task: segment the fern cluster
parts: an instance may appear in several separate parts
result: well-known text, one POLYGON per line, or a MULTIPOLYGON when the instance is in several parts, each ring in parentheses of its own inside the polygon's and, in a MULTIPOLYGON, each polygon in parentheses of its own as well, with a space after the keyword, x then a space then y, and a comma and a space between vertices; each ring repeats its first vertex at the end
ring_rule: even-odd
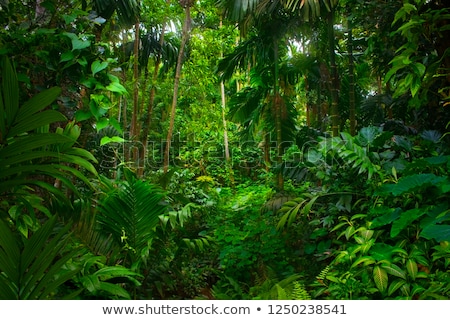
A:
POLYGON ((290 299, 293 300, 311 300, 311 296, 310 295, 305 288, 305 286, 299 282, 297 281, 296 280, 293 284, 293 288, 291 293, 290 295, 290 299))

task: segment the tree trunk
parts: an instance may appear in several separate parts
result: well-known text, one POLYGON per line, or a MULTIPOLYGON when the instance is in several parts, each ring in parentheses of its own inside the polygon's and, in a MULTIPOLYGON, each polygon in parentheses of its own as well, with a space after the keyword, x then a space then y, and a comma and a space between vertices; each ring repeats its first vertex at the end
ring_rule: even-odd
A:
POLYGON ((338 108, 339 94, 339 84, 338 79, 336 62, 335 55, 335 45, 334 22, 334 10, 331 10, 328 14, 328 33, 330 61, 331 85, 331 108, 330 112, 332 127, 332 136, 338 136, 339 132, 339 112, 338 108))
POLYGON ((173 132, 174 122, 176 111, 180 79, 182 67, 185 45, 187 41, 189 36, 190 26, 190 19, 191 21, 190 12, 190 7, 188 4, 185 8, 185 19, 183 27, 182 36, 178 57, 174 83, 174 87, 172 103, 169 126, 166 141, 164 156, 163 170, 166 174, 169 167, 170 149, 173 132))
MULTIPOLYGON (((124 132, 124 133, 128 132, 128 121, 127 116, 128 118, 127 109, 127 98, 123 96, 121 96, 120 100, 122 112, 121 117, 122 115, 122 125, 124 132)), ((129 161, 129 154, 128 152, 129 148, 129 144, 125 142, 123 151, 124 155, 124 159, 126 163, 127 162, 129 161)), ((123 45, 122 43, 123 53, 125 57, 125 45, 127 37, 127 35, 126 31, 123 31, 122 36, 123 34, 123 45)), ((122 74, 122 79, 121 79, 123 83, 126 83, 127 76, 125 67, 124 69, 123 67, 122 74)), ((129 139, 129 137, 124 137, 125 139, 129 139)))
POLYGON ((282 105, 283 102, 279 92, 279 80, 278 57, 278 39, 273 39, 274 51, 274 98, 275 118, 275 122, 277 145, 277 152, 276 161, 278 172, 277 171, 276 183, 279 191, 282 191, 284 188, 284 180, 282 172, 282 161, 283 149, 282 142, 283 144, 282 133, 282 125, 281 121, 282 105))
POLYGON ((350 129, 350 133, 353 137, 356 133, 356 116, 355 93, 354 65, 353 48, 353 44, 352 23, 350 15, 350 10, 348 13, 348 55, 349 59, 348 63, 349 81, 349 115, 350 129))
MULTIPOLYGON (((135 24, 134 56, 133 81, 134 86, 133 91, 133 109, 131 123, 130 133, 130 137, 133 142, 137 142, 138 123, 137 120, 139 117, 139 72, 138 68, 139 60, 139 40, 140 42, 139 33, 139 20, 135 24)), ((132 162, 139 167, 138 162, 137 164, 138 158, 138 149, 133 143, 132 158, 132 162)))
MULTIPOLYGON (((231 162, 229 147, 228 131, 227 127, 226 112, 226 101, 225 86, 223 81, 220 82, 221 104, 222 110, 223 134, 224 146, 226 167, 229 175, 230 182, 234 185, 234 179, 231 162)), ((222 28, 223 24, 222 20, 222 16, 220 19, 219 28, 222 28)), ((223 58, 223 52, 221 52, 221 58, 223 58)))

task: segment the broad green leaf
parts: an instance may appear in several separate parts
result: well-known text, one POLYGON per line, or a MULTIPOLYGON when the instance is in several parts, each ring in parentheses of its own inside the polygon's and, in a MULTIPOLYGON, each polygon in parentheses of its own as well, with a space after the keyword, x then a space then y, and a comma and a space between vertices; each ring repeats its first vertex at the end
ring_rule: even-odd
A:
POLYGON ((421 231, 420 236, 424 238, 429 240, 434 239, 439 242, 444 241, 450 241, 450 225, 439 225, 435 224, 437 225, 430 225, 426 227, 421 231))
POLYGON ((107 266, 100 269, 93 274, 100 279, 102 281, 104 281, 112 279, 118 277, 125 277, 127 278, 136 285, 140 285, 140 282, 134 277, 140 277, 142 276, 138 273, 134 272, 129 269, 122 266, 107 266))
POLYGON ((97 132, 98 132, 103 129, 107 127, 109 124, 109 120, 106 118, 102 118, 96 122, 96 128, 97 132))
POLYGON ((97 276, 93 275, 87 275, 83 277, 80 280, 83 286, 90 292, 94 292, 99 289, 100 285, 100 282, 97 276))
POLYGON ((410 84, 410 88, 412 97, 415 97, 417 93, 421 87, 422 83, 421 79, 417 77, 415 77, 412 79, 412 83, 410 84))
POLYGON ((344 232, 344 234, 347 240, 349 240, 353 234, 355 234, 356 231, 354 227, 353 226, 349 226, 349 228, 348 226, 344 232))
POLYGON ((118 93, 121 94, 126 94, 127 92, 126 88, 124 86, 117 82, 113 82, 106 86, 106 89, 112 92, 118 93))
POLYGON ((96 60, 92 63, 91 67, 92 75, 95 76, 95 74, 103 70, 108 67, 108 62, 104 61, 96 60))

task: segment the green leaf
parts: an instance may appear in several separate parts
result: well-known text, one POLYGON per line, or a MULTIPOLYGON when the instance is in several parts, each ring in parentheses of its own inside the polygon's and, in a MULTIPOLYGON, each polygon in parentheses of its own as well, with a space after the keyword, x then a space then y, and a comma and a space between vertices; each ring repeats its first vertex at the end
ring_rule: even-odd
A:
POLYGON ((408 273, 413 281, 414 279, 415 281, 418 272, 418 268, 417 264, 414 260, 410 259, 409 258, 406 262, 406 266, 408 273))
POLYGON ((390 296, 391 296, 400 288, 404 285, 406 284, 405 280, 399 279, 395 279, 389 286, 387 295, 390 296))
POLYGON ((403 177, 395 184, 387 184, 382 186, 379 190, 375 192, 375 195, 384 195, 391 194, 395 196, 415 191, 421 188, 433 186, 438 185, 448 179, 446 178, 437 176, 433 174, 414 174, 407 176, 403 177))
POLYGON ((12 127, 7 137, 12 137, 46 126, 52 123, 66 121, 66 117, 59 112, 54 110, 46 110, 27 118, 19 119, 18 120, 17 124, 12 127))
POLYGON ((386 260, 390 261, 394 252, 394 247, 391 246, 383 243, 375 243, 370 249, 370 253, 372 257, 378 261, 386 260))
POLYGON ((97 132, 98 132, 103 129, 107 127, 109 124, 109 120, 106 118, 102 118, 96 122, 96 128, 97 132))
POLYGON ((105 144, 112 143, 122 143, 127 141, 121 137, 118 136, 110 137, 105 136, 101 138, 100 146, 107 145, 105 144))
POLYGON ((417 208, 409 210, 408 210, 404 212, 400 215, 400 218, 393 222, 390 233, 391 237, 395 237, 404 229, 417 219, 424 215, 429 211, 424 208, 417 208))
POLYGON ((417 77, 415 77, 412 79, 412 83, 410 84, 410 88, 412 96, 413 97, 415 97, 417 93, 421 87, 422 83, 421 79, 417 77))
POLYGON ((382 267, 384 270, 390 274, 403 279, 406 280, 406 273, 396 265, 394 264, 383 264, 382 267))
POLYGON ((376 286, 381 293, 383 293, 386 291, 388 284, 388 276, 386 270, 377 265, 377 266, 374 267, 373 272, 373 278, 376 286))
POLYGON ((411 65, 411 66, 416 75, 420 78, 421 77, 425 74, 426 68, 422 63, 416 62, 411 65))
POLYGON ((75 39, 76 40, 72 40, 72 50, 81 50, 87 48, 91 46, 91 42, 89 40, 85 40, 75 39))
POLYGON ((12 126, 19 108, 19 88, 17 76, 15 71, 9 59, 5 56, 1 59, 2 74, 1 72, 2 79, 2 83, 0 93, 0 109, 2 116, 0 119, 0 132, 2 135, 2 140, 7 133, 6 129, 12 126))
POLYGON ((106 86, 106 89, 112 92, 118 93, 121 94, 126 94, 127 92, 126 88, 124 86, 117 82, 113 82, 106 86))
POLYGON ((93 76, 97 73, 103 70, 108 67, 108 62, 104 61, 96 60, 92 63, 91 68, 92 74, 93 76))
POLYGON ((67 51, 69 52, 62 53, 60 58, 60 62, 64 62, 73 60, 75 57, 74 53, 72 52, 74 51, 67 51))
POLYGON ((35 95, 22 105, 18 113, 18 119, 15 121, 19 123, 22 119, 26 119, 33 116, 33 115, 42 110, 48 106, 56 100, 61 93, 61 87, 52 87, 35 95))
POLYGON ((450 225, 428 225, 421 231, 420 236, 426 239, 430 240, 434 239, 439 242, 444 241, 450 241, 450 225))
POLYGON ((387 208, 383 207, 382 209, 376 211, 384 212, 388 212, 383 215, 374 219, 371 223, 370 226, 372 228, 377 228, 391 223, 400 217, 402 211, 401 208, 387 208))
POLYGON ((370 256, 364 256, 359 258, 352 264, 351 268, 353 268, 361 264, 363 264, 365 266, 373 264, 376 262, 374 258, 370 256))
POLYGON ((123 288, 118 285, 112 283, 104 282, 100 282, 98 286, 98 290, 101 291, 107 292, 108 294, 126 299, 130 299, 131 298, 129 293, 123 288))
POLYGON ((75 113, 75 117, 76 121, 80 121, 79 122, 87 120, 94 116, 92 114, 90 111, 91 110, 77 110, 75 113))

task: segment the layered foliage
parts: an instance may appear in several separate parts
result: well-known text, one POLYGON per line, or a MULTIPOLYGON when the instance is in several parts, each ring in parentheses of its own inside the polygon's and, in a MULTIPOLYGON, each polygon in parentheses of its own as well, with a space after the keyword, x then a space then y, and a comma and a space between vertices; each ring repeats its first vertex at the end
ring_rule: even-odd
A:
POLYGON ((444 1, 289 0, 157 1, 114 0, 26 1, 0 1, 0 192, 0 299, 447 299, 450 293, 449 156, 448 123, 450 53, 447 46, 449 11, 444 1))

